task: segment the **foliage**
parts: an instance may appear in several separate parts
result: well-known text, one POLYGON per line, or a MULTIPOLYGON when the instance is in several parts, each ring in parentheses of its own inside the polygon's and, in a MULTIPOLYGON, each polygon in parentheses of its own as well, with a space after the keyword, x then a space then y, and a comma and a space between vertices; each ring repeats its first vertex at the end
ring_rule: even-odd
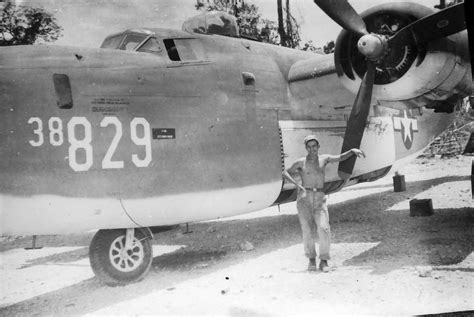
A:
POLYGON ((62 27, 57 24, 56 20, 52 15, 41 8, 35 8, 27 6, 18 5, 18 6, 13 3, 9 2, 0 14, 0 46, 21 45, 25 45, 46 42, 51 42, 57 40, 61 35, 62 27))
POLYGON ((269 19, 262 19, 263 26, 260 31, 258 36, 257 39, 263 42, 278 45, 280 44, 280 38, 277 29, 277 25, 275 21, 267 20, 269 19))
POLYGON ((333 41, 329 41, 323 48, 324 53, 327 54, 334 53, 335 49, 335 42, 333 41))
POLYGON ((286 0, 286 5, 287 6, 283 7, 282 0, 277 0, 278 26, 278 31, 280 39, 280 45, 287 47, 295 48, 299 48, 300 41, 299 30, 299 25, 296 20, 292 15, 290 11, 290 1, 286 0))
MULTIPOLYGON (((281 45, 288 47, 294 48, 298 48, 301 40, 299 33, 300 27, 295 18, 292 16, 288 6, 286 7, 285 8, 285 14, 287 18, 286 23, 286 43, 281 45)), ((287 5, 289 5, 289 2, 287 2, 287 5)))
POLYGON ((308 51, 321 54, 329 54, 334 53, 335 47, 335 43, 336 42, 332 41, 327 42, 325 46, 321 48, 322 47, 318 47, 314 46, 313 41, 311 40, 307 42, 306 42, 301 49, 305 51, 308 51))
POLYGON ((457 101, 455 109, 455 118, 452 124, 440 135, 434 140, 424 152, 423 156, 431 157, 435 155, 440 155, 447 157, 461 154, 468 145, 467 149, 470 154, 472 144, 468 144, 471 135, 474 128, 473 113, 470 99, 468 97, 457 101))
POLYGON ((440 4, 439 5, 435 5, 434 7, 440 9, 444 9, 444 8, 452 6, 459 3, 463 2, 465 0, 452 0, 446 3, 446 0, 440 0, 440 4))
POLYGON ((301 50, 306 51, 322 54, 323 54, 323 51, 321 47, 316 47, 311 39, 310 41, 308 41, 302 46, 301 50))

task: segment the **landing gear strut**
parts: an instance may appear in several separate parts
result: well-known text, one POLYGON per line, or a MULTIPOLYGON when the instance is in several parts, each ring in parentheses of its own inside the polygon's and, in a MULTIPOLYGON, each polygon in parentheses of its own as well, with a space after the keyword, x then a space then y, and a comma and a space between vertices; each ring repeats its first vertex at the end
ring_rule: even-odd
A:
POLYGON ((99 230, 93 238, 90 246, 89 255, 90 262, 92 269, 97 277, 106 285, 111 286, 125 285, 131 283, 141 280, 150 269, 152 261, 151 233, 143 229, 112 229, 110 230, 99 230))

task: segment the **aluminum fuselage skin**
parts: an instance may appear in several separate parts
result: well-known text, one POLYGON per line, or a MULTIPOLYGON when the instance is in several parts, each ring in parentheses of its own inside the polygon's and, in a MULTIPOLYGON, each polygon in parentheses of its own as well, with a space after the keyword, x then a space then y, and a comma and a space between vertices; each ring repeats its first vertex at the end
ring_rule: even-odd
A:
MULTIPOLYGON (((174 61, 164 54, 53 46, 9 47, 0 50, 0 234, 56 234, 101 229, 167 225, 224 217, 266 208, 276 201, 283 189, 282 170, 305 152, 301 139, 309 133, 320 135, 322 153, 340 154, 347 119, 355 96, 339 83, 332 56, 297 51, 242 39, 164 30, 152 30, 159 41, 165 38, 187 40, 196 59, 174 61), (313 78, 289 82, 288 75, 293 64, 306 60, 315 68, 313 78)), ((378 106, 373 107, 361 147, 368 154, 366 159, 357 161, 352 179, 355 184, 374 171, 390 167, 397 160, 421 151, 452 122, 453 115, 435 113, 429 109, 411 109, 407 104, 407 110, 396 110, 378 106)), ((340 182, 335 163, 326 174, 326 183, 340 182)))

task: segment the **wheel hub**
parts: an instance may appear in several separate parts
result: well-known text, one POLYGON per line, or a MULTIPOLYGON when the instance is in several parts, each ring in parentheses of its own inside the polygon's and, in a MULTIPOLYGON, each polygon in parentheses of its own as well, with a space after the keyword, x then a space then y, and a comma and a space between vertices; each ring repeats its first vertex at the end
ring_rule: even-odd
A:
POLYGON ((112 244, 110 249, 109 256, 110 261, 113 267, 122 272, 130 272, 137 268, 144 260, 144 249, 142 243, 134 237, 133 242, 131 248, 127 248, 125 245, 125 236, 121 236, 116 238, 112 244))

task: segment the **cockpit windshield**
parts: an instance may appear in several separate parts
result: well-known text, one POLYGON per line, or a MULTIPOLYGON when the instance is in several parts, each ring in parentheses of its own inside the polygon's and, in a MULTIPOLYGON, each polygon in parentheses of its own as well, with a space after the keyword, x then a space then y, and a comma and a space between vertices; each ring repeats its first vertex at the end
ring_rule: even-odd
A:
POLYGON ((122 40, 124 35, 123 34, 119 34, 121 35, 110 36, 105 39, 101 46, 101 48, 117 49, 119 46, 122 40))
POLYGON ((133 50, 149 36, 146 34, 133 33, 129 33, 123 34, 110 36, 105 39, 100 48, 116 49, 123 50, 133 50))

